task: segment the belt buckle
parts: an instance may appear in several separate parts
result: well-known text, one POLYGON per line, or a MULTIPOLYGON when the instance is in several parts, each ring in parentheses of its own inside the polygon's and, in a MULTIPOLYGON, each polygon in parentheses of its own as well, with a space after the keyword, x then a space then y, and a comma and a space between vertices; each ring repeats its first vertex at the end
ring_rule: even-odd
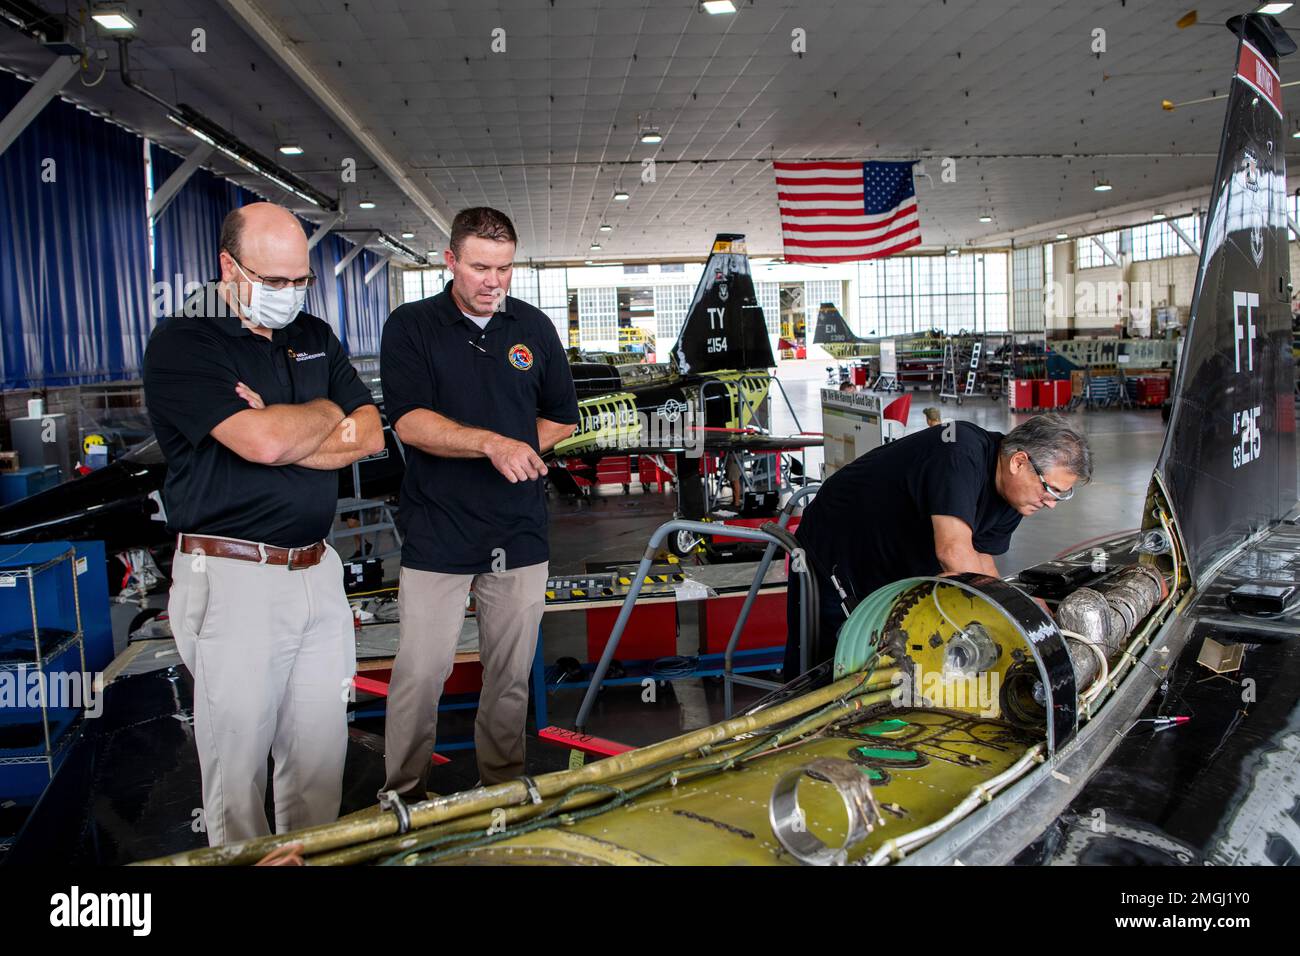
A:
POLYGON ((312 547, 315 545, 288 549, 288 553, 286 563, 286 568, 291 571, 304 569, 310 567, 310 564, 295 565, 295 555, 312 547))

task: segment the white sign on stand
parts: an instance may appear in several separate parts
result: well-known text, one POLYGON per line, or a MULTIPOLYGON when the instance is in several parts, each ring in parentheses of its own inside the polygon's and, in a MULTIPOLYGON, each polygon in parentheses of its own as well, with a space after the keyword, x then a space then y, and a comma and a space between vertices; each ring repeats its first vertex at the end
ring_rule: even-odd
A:
POLYGON ((862 455, 884 443, 884 423, 880 396, 861 392, 845 393, 832 389, 821 389, 821 397, 825 463, 823 477, 827 478, 836 471, 862 455))

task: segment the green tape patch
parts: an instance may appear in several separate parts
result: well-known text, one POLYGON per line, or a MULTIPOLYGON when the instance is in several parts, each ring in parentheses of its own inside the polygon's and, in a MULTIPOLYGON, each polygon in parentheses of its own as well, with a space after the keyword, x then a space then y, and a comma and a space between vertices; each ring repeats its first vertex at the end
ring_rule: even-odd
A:
POLYGON ((916 762, 918 758, 916 751, 912 750, 899 750, 864 747, 857 747, 857 752, 869 759, 901 763, 907 763, 916 762))

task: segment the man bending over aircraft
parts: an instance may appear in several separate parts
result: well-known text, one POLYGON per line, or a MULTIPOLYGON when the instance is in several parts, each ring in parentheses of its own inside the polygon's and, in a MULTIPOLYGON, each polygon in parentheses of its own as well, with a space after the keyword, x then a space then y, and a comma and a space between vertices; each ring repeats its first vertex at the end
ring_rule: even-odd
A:
MULTIPOLYGON (((1086 437, 1057 414, 1032 417, 1005 436, 964 421, 928 428, 870 451, 827 479, 804 514, 796 535, 818 586, 821 657, 832 656, 837 632, 857 603, 885 584, 908 577, 971 572, 999 575, 993 556, 1005 553, 1021 518, 1072 497, 1077 483, 1088 483, 1092 474, 1091 452, 1086 437)), ((799 647, 800 587, 792 574, 787 603, 788 635, 785 663, 787 681, 801 673, 799 647)), ((815 648, 810 646, 808 667, 819 664, 815 648)))

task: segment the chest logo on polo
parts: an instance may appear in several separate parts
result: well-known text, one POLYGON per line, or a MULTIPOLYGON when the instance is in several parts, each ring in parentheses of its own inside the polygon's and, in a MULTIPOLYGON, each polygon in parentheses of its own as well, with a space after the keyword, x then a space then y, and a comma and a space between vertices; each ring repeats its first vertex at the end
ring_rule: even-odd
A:
POLYGON ((327 354, 323 351, 312 353, 300 353, 290 348, 287 351, 289 357, 299 363, 316 359, 325 358, 327 354))
POLYGON ((533 355, 530 349, 524 344, 516 344, 510 348, 508 355, 508 359, 511 365, 520 370, 528 370, 533 365, 533 355))

